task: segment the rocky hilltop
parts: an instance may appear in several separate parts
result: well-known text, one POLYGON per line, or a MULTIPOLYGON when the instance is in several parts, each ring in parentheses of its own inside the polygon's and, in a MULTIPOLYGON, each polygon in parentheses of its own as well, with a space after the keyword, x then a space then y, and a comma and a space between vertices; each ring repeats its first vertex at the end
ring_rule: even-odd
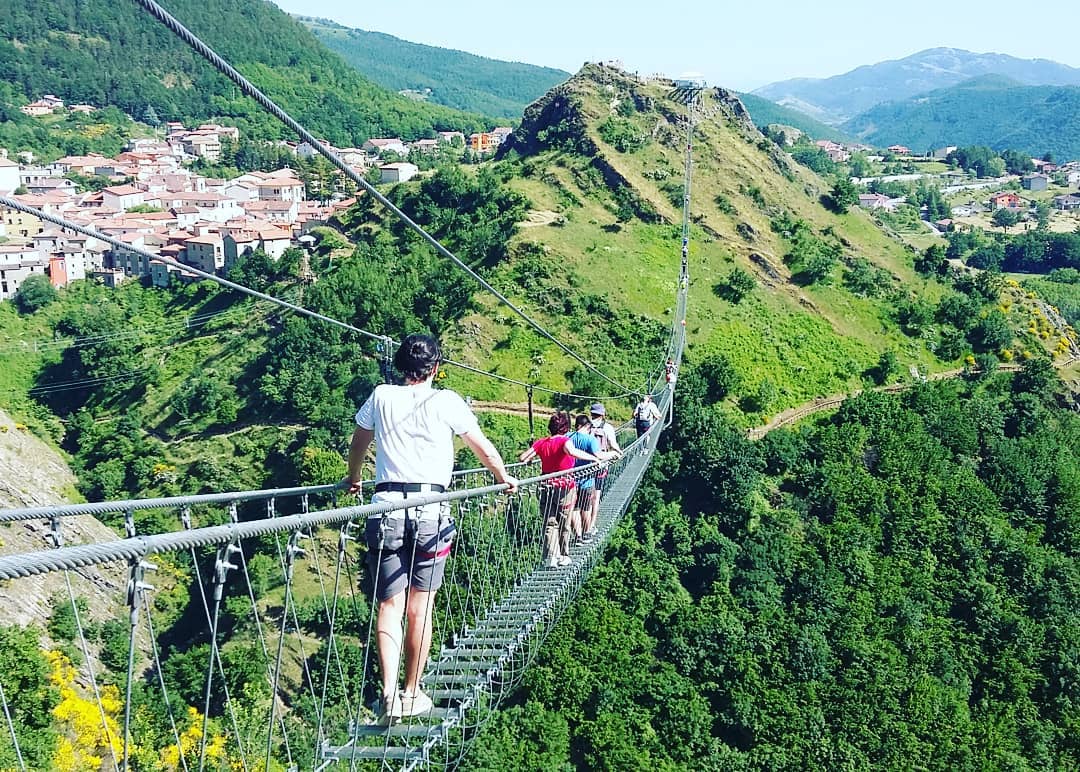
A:
MULTIPOLYGON (((54 450, 27 431, 4 412, 0 410, 0 508, 45 506, 71 500, 74 490, 75 478, 64 459, 54 450)), ((0 595, 0 624, 44 624, 51 611, 51 599, 58 593, 67 593, 63 574, 50 574, 40 577, 17 580, 17 593, 15 583, 9 582, 0 595)), ((104 569, 84 569, 71 573, 75 594, 87 598, 91 617, 97 619, 112 618, 125 581, 120 568, 109 567, 104 569)), ((39 519, 0 525, 0 555, 52 548, 48 524, 39 519)), ((117 539, 115 533, 92 516, 76 516, 62 519, 66 544, 78 544, 117 539)))

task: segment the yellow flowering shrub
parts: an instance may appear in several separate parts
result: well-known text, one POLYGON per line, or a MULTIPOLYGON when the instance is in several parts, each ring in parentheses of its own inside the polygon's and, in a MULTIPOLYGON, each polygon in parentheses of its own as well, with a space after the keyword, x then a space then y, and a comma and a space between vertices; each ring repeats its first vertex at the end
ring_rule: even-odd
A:
POLYGON ((49 681, 59 691, 60 700, 52 712, 59 725, 61 733, 53 762, 55 772, 83 772, 101 769, 104 759, 121 758, 123 751, 120 727, 117 720, 123 709, 123 703, 118 689, 112 685, 102 685, 99 690, 101 699, 101 710, 92 695, 89 700, 82 695, 76 683, 77 671, 65 654, 57 651, 46 651, 45 656, 50 666, 49 681), (105 715, 105 725, 103 728, 101 714, 102 709, 105 715))

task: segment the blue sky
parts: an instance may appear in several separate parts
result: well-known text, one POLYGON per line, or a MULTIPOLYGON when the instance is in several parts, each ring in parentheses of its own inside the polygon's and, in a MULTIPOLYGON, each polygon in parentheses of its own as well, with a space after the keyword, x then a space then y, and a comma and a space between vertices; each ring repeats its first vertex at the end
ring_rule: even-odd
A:
POLYGON ((795 1, 695 0, 669 3, 599 0, 544 0, 540 3, 457 0, 450 2, 357 2, 353 0, 274 0, 286 11, 329 18, 347 26, 388 33, 411 41, 459 49, 486 56, 556 67, 573 72, 585 61, 621 58, 630 70, 676 75, 686 71, 703 72, 710 84, 745 90, 790 77, 825 77, 845 72, 859 65, 900 58, 923 49, 940 46, 1004 53, 1023 58, 1047 58, 1080 68, 1080 48, 1076 44, 1076 32, 1080 27, 1080 6, 1062 3, 1052 14, 1033 11, 1036 6, 993 0, 965 3, 919 0, 884 3, 849 0, 822 2, 795 1))

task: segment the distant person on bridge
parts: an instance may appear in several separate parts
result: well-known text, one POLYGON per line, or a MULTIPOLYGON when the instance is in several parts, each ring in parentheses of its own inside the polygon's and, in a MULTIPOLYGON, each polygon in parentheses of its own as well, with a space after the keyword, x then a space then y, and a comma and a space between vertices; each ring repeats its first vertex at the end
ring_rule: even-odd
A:
MULTIPOLYGON (((456 392, 432 388, 442 354, 438 342, 428 335, 409 335, 394 355, 394 366, 405 377, 405 385, 379 384, 354 417, 357 425, 350 446, 347 483, 349 492, 360 493, 362 466, 372 439, 376 443, 375 490, 371 502, 402 502, 412 497, 443 493, 451 482, 454 452, 453 438, 456 433, 500 483, 509 485, 509 493, 516 490, 517 480, 508 474, 501 456, 479 427, 476 417, 456 392)), ((368 517, 365 536, 378 604, 377 637, 382 677, 382 717, 385 723, 397 718, 422 714, 432 709, 432 700, 420 690, 420 680, 431 644, 434 597, 442 583, 455 529, 448 502, 437 502, 368 517), (404 635, 405 663, 404 689, 398 690, 403 618, 408 622, 404 635)))
MULTIPOLYGON (((606 410, 601 402, 591 404, 590 411, 591 434, 599 441, 603 453, 613 452, 616 458, 622 456, 622 450, 618 442, 617 434, 614 428, 606 419, 606 410)), ((600 498, 608 476, 608 469, 601 469, 596 475, 595 484, 591 493, 591 506, 582 509, 584 530, 587 537, 592 538, 596 533, 596 524, 600 498)))
POLYGON ((673 391, 677 376, 676 371, 676 366, 673 360, 670 357, 665 364, 665 379, 669 389, 673 391))
MULTIPOLYGON (((570 549, 571 517, 576 497, 576 482, 572 475, 564 475, 544 482, 539 489, 540 512, 544 525, 544 559, 547 567, 552 568, 568 565, 571 561, 569 554, 570 549)), ((556 411, 549 420, 548 425, 550 436, 536 441, 518 457, 524 462, 540 457, 541 469, 543 475, 572 470, 577 459, 592 463, 601 460, 597 455, 578 449, 567 435, 570 427, 569 413, 556 411)))
MULTIPOLYGON (((651 395, 646 393, 635 408, 633 414, 635 425, 635 429, 639 438, 647 435, 654 422, 661 419, 662 415, 653 400, 651 395)), ((642 443, 642 453, 646 453, 649 446, 649 441, 647 437, 642 443)))

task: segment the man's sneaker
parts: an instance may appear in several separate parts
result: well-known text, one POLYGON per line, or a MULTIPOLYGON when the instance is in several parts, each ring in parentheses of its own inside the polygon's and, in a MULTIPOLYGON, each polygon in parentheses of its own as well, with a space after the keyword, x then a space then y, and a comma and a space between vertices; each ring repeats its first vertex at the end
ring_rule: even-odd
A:
POLYGON ((557 568, 559 565, 558 558, 554 557, 546 560, 544 564, 546 568, 557 568))
POLYGON ((403 692, 400 696, 400 716, 405 717, 418 716, 427 713, 433 709, 433 703, 430 697, 420 690, 414 695, 410 695, 403 692))
POLYGON ((569 565, 572 561, 569 556, 564 555, 558 558, 557 565, 561 567, 569 565))
POLYGON ((384 697, 380 704, 380 712, 378 718, 379 725, 386 726, 392 725, 402 716, 400 694, 396 694, 390 699, 384 697))

